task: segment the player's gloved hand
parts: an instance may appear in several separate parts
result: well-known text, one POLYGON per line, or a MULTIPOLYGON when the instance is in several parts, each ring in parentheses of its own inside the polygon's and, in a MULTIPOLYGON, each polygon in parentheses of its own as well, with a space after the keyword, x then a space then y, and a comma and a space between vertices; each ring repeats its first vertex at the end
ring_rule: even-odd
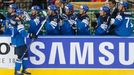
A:
POLYGON ((116 20, 112 18, 110 22, 110 25, 114 24, 115 21, 116 20))
POLYGON ((43 15, 46 16, 47 16, 47 12, 46 11, 42 11, 43 15))
POLYGON ((37 39, 38 37, 38 36, 32 33, 30 33, 29 36, 30 39, 37 39))
POLYGON ((100 26, 103 30, 107 31, 106 30, 108 26, 109 25, 103 24, 101 24, 100 26))
POLYGON ((51 21, 50 24, 54 30, 56 28, 57 24, 55 21, 51 21))
POLYGON ((68 20, 68 18, 66 14, 61 14, 63 15, 60 15, 62 20, 68 20))
POLYGON ((82 22, 85 23, 85 27, 89 25, 89 21, 87 19, 83 19, 82 22))
POLYGON ((123 19, 121 15, 117 15, 116 18, 117 19, 121 21, 123 19))
POLYGON ((36 24, 37 26, 40 22, 39 18, 35 18, 34 21, 36 24))
POLYGON ((24 20, 29 21, 30 21, 31 18, 30 17, 26 11, 24 11, 24 20))
POLYGON ((71 25, 76 24, 76 21, 71 19, 72 20, 68 20, 68 21, 70 24, 71 25))

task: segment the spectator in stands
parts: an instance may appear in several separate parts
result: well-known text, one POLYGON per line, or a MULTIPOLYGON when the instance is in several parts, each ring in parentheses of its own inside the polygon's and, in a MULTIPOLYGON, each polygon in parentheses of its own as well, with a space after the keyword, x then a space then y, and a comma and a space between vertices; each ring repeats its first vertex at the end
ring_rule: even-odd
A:
POLYGON ((64 2, 65 4, 66 0, 56 0, 55 2, 55 6, 56 5, 58 9, 58 13, 60 14, 65 13, 64 8, 64 2))
POLYGON ((118 12, 118 8, 116 4, 116 1, 114 0, 109 0, 109 5, 111 12, 112 13, 110 13, 112 18, 115 18, 117 16, 118 12))
POLYGON ((46 2, 47 0, 32 0, 32 6, 35 6, 36 5, 39 6, 41 9, 46 9, 47 7, 46 5, 48 4, 46 2), (46 5, 45 5, 46 4, 46 5))

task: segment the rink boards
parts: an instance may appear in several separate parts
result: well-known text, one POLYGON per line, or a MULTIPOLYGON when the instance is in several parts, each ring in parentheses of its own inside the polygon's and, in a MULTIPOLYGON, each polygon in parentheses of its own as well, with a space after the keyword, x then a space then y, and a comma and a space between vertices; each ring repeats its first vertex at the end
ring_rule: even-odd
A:
MULTIPOLYGON (((59 75, 70 75, 68 74, 75 75, 82 75, 80 74, 89 75, 87 74, 100 75, 111 75, 115 74, 122 75, 131 75, 134 71, 133 72, 134 64, 134 37, 125 37, 105 36, 101 37, 97 36, 89 36, 91 37, 81 36, 82 37, 76 36, 75 37, 69 36, 66 37, 62 36, 48 36, 44 37, 39 37, 39 39, 37 39, 31 42, 31 40, 27 38, 26 40, 29 51, 29 55, 30 63, 28 64, 30 69, 28 70, 34 74, 42 75, 42 73, 46 75, 54 74, 59 75)), ((0 42, 0 75, 13 75, 13 70, 14 64, 16 57, 16 55, 14 55, 14 47, 10 47, 10 37, 0 37, 1 41, 0 42)))

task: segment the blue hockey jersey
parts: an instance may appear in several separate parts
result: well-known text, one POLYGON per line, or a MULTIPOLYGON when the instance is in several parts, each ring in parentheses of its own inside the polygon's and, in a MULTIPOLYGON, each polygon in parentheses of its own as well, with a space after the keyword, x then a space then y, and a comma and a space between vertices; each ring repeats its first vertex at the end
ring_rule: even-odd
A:
POLYGON ((54 15, 56 16, 49 16, 46 22, 45 27, 46 31, 46 35, 60 35, 60 31, 59 20, 58 15, 54 15))
MULTIPOLYGON (((28 33, 31 33, 36 34, 42 24, 42 22, 45 18, 38 16, 36 17, 31 17, 31 20, 29 21, 30 27, 28 29, 28 33)), ((41 35, 43 34, 38 34, 41 35)))
POLYGON ((75 27, 76 21, 75 22, 75 17, 72 13, 72 15, 66 15, 66 17, 63 17, 66 19, 63 19, 63 24, 61 28, 61 34, 64 35, 75 35, 75 30, 72 28, 75 27))
POLYGON ((12 32, 11 29, 11 25, 14 25, 15 24, 14 20, 16 16, 17 15, 13 15, 7 14, 6 18, 7 19, 3 21, 4 31, 4 35, 6 35, 11 36, 12 32))
POLYGON ((121 36, 130 36, 132 33, 132 29, 133 25, 132 22, 131 13, 129 12, 122 12, 118 15, 116 16, 118 17, 116 17, 113 25, 115 25, 115 34, 121 36))
POLYGON ((90 35, 89 24, 90 23, 89 20, 89 16, 87 15, 82 16, 79 14, 77 14, 76 17, 77 17, 76 21, 77 29, 77 35, 90 35))
POLYGON ((22 24, 18 24, 17 22, 17 25, 12 27, 11 29, 12 31, 11 40, 11 44, 17 46, 15 47, 21 46, 27 44, 25 42, 25 38, 28 34, 25 30, 24 26, 22 24))
POLYGON ((101 17, 103 16, 99 16, 97 20, 97 26, 95 30, 95 35, 106 35, 108 30, 107 31, 108 27, 107 23, 108 17, 109 16, 101 17))

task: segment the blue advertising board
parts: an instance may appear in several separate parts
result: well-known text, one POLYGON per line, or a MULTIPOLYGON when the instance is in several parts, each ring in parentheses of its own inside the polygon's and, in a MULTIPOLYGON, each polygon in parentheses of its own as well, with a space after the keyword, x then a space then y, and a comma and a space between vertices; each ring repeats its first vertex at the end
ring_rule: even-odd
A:
POLYGON ((29 67, 32 68, 116 68, 114 69, 119 68, 134 68, 134 38, 132 37, 83 37, 70 37, 72 36, 64 37, 53 36, 49 37, 49 36, 47 37, 38 37, 40 38, 33 41, 32 41, 29 39, 27 39, 27 45, 29 45, 29 56, 30 62, 29 67))

